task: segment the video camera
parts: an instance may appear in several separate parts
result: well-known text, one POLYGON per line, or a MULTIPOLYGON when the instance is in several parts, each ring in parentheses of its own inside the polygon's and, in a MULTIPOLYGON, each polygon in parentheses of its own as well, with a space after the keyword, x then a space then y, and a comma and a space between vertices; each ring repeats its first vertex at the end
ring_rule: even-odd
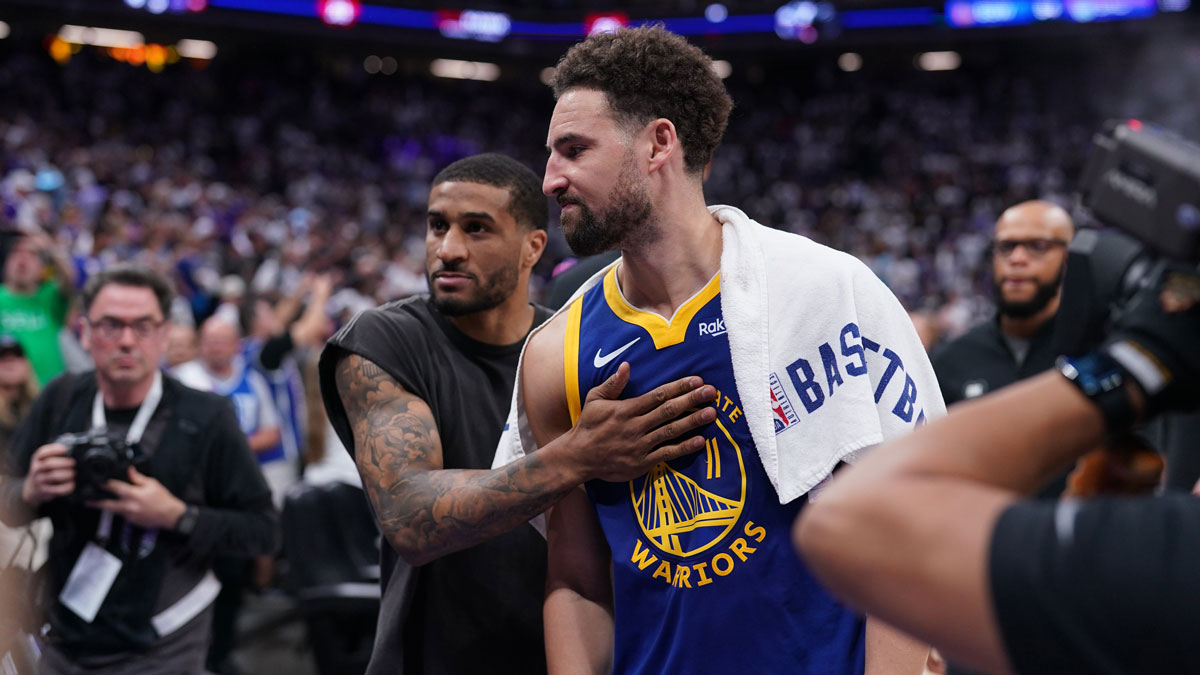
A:
POLYGON ((1157 270, 1168 261, 1194 267, 1200 271, 1200 147, 1173 133, 1136 120, 1107 123, 1105 130, 1094 137, 1092 151, 1081 178, 1080 192, 1083 204, 1102 223, 1116 229, 1080 229, 1070 244, 1060 306, 1055 319, 1055 346, 1058 353, 1076 357, 1100 345, 1108 332, 1110 320, 1138 290, 1155 278, 1157 270))
POLYGON ((114 498, 113 494, 103 487, 110 478, 128 482, 128 469, 132 466, 142 473, 148 473, 147 459, 138 445, 128 443, 124 437, 111 434, 103 429, 94 429, 87 432, 62 435, 55 441, 68 446, 69 456, 75 460, 75 489, 69 499, 78 502, 86 502, 114 498))

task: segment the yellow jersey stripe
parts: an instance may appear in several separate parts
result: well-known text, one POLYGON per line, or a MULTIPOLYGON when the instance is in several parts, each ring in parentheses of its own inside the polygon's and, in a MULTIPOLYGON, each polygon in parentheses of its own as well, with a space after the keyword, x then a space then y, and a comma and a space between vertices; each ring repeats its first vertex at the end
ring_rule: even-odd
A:
POLYGON ((628 323, 642 327, 652 337, 656 350, 682 343, 685 338, 687 329, 696 313, 720 293, 720 273, 718 272, 703 289, 679 307, 670 321, 656 314, 638 309, 629 304, 620 292, 616 278, 616 271, 619 266, 614 266, 605 276, 603 280, 605 299, 611 310, 622 320, 628 323))
POLYGON ((564 360, 566 393, 571 425, 575 426, 581 411, 581 402, 579 384, 579 373, 578 366, 580 329, 583 297, 581 295, 570 307, 568 311, 566 330, 564 340, 564 360))

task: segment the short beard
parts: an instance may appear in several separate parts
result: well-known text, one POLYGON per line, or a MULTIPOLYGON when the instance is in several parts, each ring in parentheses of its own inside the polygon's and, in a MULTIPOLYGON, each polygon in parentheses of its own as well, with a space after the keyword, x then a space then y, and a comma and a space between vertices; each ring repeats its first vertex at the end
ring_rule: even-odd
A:
POLYGON ((1052 281, 1045 283, 1038 282, 1035 293, 1029 300, 1021 301, 1007 301, 1003 296, 1001 284, 994 280, 993 285, 994 298, 1000 315, 1011 319, 1026 319, 1034 316, 1043 311, 1058 294, 1065 274, 1065 260, 1052 281))
POLYGON ((494 275, 487 278, 486 285, 481 281, 477 292, 468 297, 440 296, 433 281, 432 274, 427 274, 433 303, 438 312, 448 317, 459 317, 492 309, 502 304, 515 292, 519 279, 519 272, 516 264, 500 266, 494 275))
POLYGON ((562 231, 569 246, 576 255, 581 257, 595 255, 606 251, 650 243, 654 238, 654 234, 648 226, 653 210, 646 185, 635 178, 631 153, 627 153, 623 159, 621 169, 612 191, 612 205, 597 215, 586 204, 567 197, 559 198, 560 205, 577 204, 577 216, 573 219, 575 224, 568 226, 562 221, 562 231))

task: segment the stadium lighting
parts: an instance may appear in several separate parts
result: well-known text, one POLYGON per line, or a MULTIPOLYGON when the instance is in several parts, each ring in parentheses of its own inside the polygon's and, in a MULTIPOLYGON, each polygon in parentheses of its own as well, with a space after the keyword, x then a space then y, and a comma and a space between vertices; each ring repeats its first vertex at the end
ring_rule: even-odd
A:
POLYGON ((499 66, 494 63, 466 61, 447 59, 436 59, 431 63, 430 71, 434 76, 452 79, 460 79, 484 81, 493 81, 499 78, 500 72, 499 66))
POLYGON ((863 64, 862 58, 858 53, 848 52, 839 56, 837 63, 840 69, 845 72, 854 72, 860 70, 863 64))
POLYGON ((11 31, 9 26, 6 22, 0 21, 0 39, 4 39, 9 36, 11 31))
POLYGON ((916 59, 916 64, 918 68, 927 71, 949 71, 956 70, 961 64, 961 57, 957 52, 951 51, 933 51, 919 54, 916 59))
POLYGON ((329 25, 341 27, 348 27, 353 25, 358 21, 362 8, 359 0, 318 0, 318 13, 322 21, 329 25))
POLYGON ((91 45, 103 47, 122 48, 132 48, 144 45, 144 39, 141 33, 133 31, 72 25, 63 25, 58 32, 58 37, 66 43, 91 45))
POLYGON ((720 23, 724 21, 728 18, 729 14, 728 10, 725 5, 719 3, 715 3, 707 6, 704 13, 706 19, 711 23, 720 23))
POLYGON ((176 44, 176 48, 179 55, 186 58, 205 60, 210 60, 214 58, 217 52, 217 45, 211 41, 188 39, 182 39, 176 44))
POLYGON ((143 9, 146 4, 146 0, 124 0, 124 4, 129 7, 135 9, 143 9))
POLYGON ((438 12, 437 27, 443 36, 454 39, 471 39, 488 42, 497 42, 504 39, 510 33, 512 24, 511 18, 506 13, 474 10, 451 11, 443 10, 438 12))
POLYGON ((540 72, 539 79, 543 85, 550 86, 555 73, 555 67, 545 67, 540 72))
POLYGON ((586 34, 590 36, 600 33, 611 33, 629 25, 629 20, 627 15, 621 12, 614 13, 590 14, 585 17, 584 25, 586 34))
POLYGON ((725 60, 717 60, 713 62, 713 69, 720 79, 727 79, 732 73, 732 66, 730 62, 725 60))
POLYGON ((376 74, 380 72, 382 65, 380 57, 373 55, 369 55, 364 59, 363 66, 364 70, 369 74, 376 74))
POLYGON ((381 63, 380 72, 384 75, 394 75, 398 68, 398 63, 396 59, 390 56, 382 58, 381 63))

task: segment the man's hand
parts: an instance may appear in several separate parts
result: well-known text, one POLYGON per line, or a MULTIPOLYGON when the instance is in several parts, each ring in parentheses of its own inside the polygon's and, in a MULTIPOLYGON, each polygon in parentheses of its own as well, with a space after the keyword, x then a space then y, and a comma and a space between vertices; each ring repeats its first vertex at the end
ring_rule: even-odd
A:
POLYGON ((590 391, 582 407, 578 421, 568 434, 568 443, 587 480, 598 479, 614 482, 623 482, 644 474, 655 465, 695 452, 704 447, 704 438, 696 436, 673 442, 681 436, 712 422, 716 416, 716 408, 705 404, 716 399, 717 391, 698 377, 686 377, 663 385, 641 396, 626 400, 619 398, 629 380, 631 366, 623 362, 615 374, 590 391))
POLYGON ((109 479, 105 485, 105 489, 114 494, 117 498, 90 502, 87 506, 107 510, 123 517, 132 524, 145 528, 172 529, 186 510, 186 504, 172 494, 157 480, 140 473, 135 468, 129 467, 129 482, 109 479))
POLYGON ((75 487, 75 460, 68 456, 68 447, 60 443, 52 443, 39 447, 32 456, 29 470, 22 487, 22 499, 31 507, 35 508, 53 499, 71 494, 75 487))

